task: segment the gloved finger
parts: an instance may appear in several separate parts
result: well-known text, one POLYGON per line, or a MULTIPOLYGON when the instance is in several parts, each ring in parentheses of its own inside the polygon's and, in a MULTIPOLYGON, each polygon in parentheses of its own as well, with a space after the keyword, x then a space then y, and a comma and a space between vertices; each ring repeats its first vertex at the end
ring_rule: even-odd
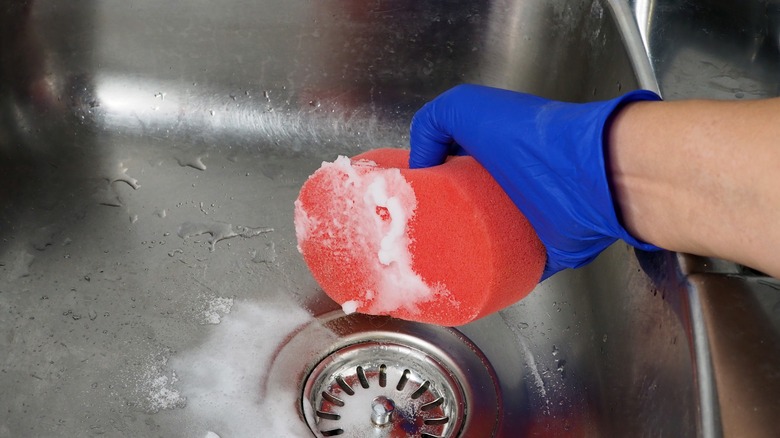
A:
POLYGON ((547 266, 546 265, 542 275, 542 276, 539 281, 540 283, 544 281, 550 277, 560 271, 558 271, 547 266))
POLYGON ((561 266, 555 258, 551 256, 549 249, 547 253, 547 258, 542 275, 540 282, 545 280, 555 274, 565 269, 565 266, 561 266))
POLYGON ((462 156, 466 156, 470 155, 468 151, 464 148, 456 143, 454 143, 452 148, 451 155, 462 156))
POLYGON ((526 107, 546 102, 544 99, 516 92, 471 84, 461 84, 446 91, 420 109, 413 118, 410 129, 410 168, 427 167, 440 164, 450 155, 476 155, 474 148, 478 148, 495 140, 507 141, 502 131, 507 126, 512 126, 512 121, 518 118, 518 111, 523 111, 526 107))
POLYGON ((411 146, 409 163, 410 169, 434 166, 443 163, 447 156, 460 149, 454 141, 452 132, 448 129, 448 125, 437 119, 435 108, 436 102, 435 100, 423 106, 413 117, 410 128, 410 146, 411 146))

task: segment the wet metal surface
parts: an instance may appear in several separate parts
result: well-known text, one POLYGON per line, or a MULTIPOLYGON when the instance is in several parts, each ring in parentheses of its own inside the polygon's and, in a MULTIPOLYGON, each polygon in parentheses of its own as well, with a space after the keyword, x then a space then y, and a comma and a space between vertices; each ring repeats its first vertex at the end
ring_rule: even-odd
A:
MULTIPOLYGON (((296 250, 291 210, 299 187, 322 160, 381 146, 408 146, 408 122, 418 106, 457 83, 472 82, 510 88, 576 102, 608 98, 637 87, 656 88, 653 72, 658 73, 661 90, 671 97, 696 94, 685 75, 686 50, 716 56, 707 45, 663 47, 669 17, 632 27, 634 16, 665 17, 676 11, 655 2, 581 1, 289 1, 160 1, 0 1, 0 284, 0 436, 256 436, 259 431, 280 436, 307 436, 309 431, 298 409, 304 376, 273 373, 283 345, 305 326, 334 341, 341 333, 315 317, 337 309, 317 288, 296 250), (642 56, 642 41, 649 42, 652 63, 642 56)), ((705 313, 692 299, 674 254, 642 254, 618 243, 587 268, 554 276, 518 305, 460 329, 494 366, 504 398, 498 435, 659 436, 719 435, 720 421, 711 393, 701 392, 710 352, 700 316, 705 313)), ((778 92, 760 71, 737 80, 740 93, 760 95, 778 92)), ((301 343, 300 357, 321 357, 323 345, 301 343)), ((767 24, 762 48, 778 35, 767 24)), ((743 66, 729 56, 716 65, 743 66)))

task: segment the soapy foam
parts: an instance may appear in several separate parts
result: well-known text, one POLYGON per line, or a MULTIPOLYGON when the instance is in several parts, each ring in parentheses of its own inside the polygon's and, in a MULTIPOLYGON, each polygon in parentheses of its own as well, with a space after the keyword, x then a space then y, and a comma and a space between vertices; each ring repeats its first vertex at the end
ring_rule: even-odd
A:
POLYGON ((230 312, 234 302, 233 298, 225 297, 213 297, 207 301, 206 306, 202 314, 202 324, 219 324, 222 317, 230 312))
POLYGON ((128 404, 135 406, 147 413, 155 413, 165 410, 171 410, 183 408, 187 405, 186 397, 176 388, 178 377, 176 372, 167 368, 171 352, 165 348, 139 360, 138 368, 134 373, 121 376, 120 385, 130 387, 130 392, 126 395, 128 404))
POLYGON ((187 422, 193 429, 188 436, 202 436, 207 431, 218 436, 229 437, 268 436, 308 436, 308 429, 298 416, 292 404, 298 395, 293 384, 288 390, 276 387, 264 394, 261 388, 276 350, 284 341, 285 337, 313 319, 309 314, 293 303, 269 303, 257 304, 236 300, 230 314, 223 317, 221 323, 213 328, 205 341, 196 348, 171 356, 169 363, 177 378, 175 389, 181 397, 186 397, 186 408, 181 412, 189 417, 187 422))
POLYGON ((350 300, 345 302, 342 304, 342 309, 344 313, 348 315, 356 312, 357 310, 361 305, 360 301, 354 300, 350 300))
POLYGON ((331 194, 327 211, 334 217, 326 224, 305 208, 299 199, 295 205, 295 223, 299 251, 303 252, 301 245, 308 240, 314 240, 338 253, 345 252, 364 263, 371 278, 367 282, 376 285, 376 290, 367 289, 348 306, 345 311, 360 303, 361 310, 371 313, 387 313, 403 308, 415 313, 418 304, 429 301, 444 290, 428 285, 412 267, 412 256, 410 252, 409 224, 413 217, 417 205, 414 191, 398 169, 381 169, 373 162, 366 160, 351 161, 348 157, 340 156, 332 163, 325 162, 320 169, 325 189, 331 194))

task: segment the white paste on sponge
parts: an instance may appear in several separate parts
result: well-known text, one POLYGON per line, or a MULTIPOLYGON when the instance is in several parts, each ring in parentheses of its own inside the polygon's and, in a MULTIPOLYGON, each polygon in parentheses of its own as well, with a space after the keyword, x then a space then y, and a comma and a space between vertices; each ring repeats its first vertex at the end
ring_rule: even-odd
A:
POLYGON ((447 293, 439 287, 431 287, 413 270, 410 249, 409 224, 413 217, 417 204, 414 190, 398 169, 381 169, 372 161, 362 160, 352 162, 348 157, 340 156, 332 163, 324 162, 318 172, 325 172, 327 187, 323 187, 331 199, 323 199, 328 205, 331 222, 323 225, 319 218, 312 218, 300 202, 296 201, 295 222, 299 251, 303 241, 314 241, 333 249, 334 255, 344 251, 365 262, 376 289, 343 304, 345 312, 359 309, 368 313, 387 313, 403 308, 414 313, 418 311, 417 304, 432 300, 438 293, 447 293))
POLYGON ((345 302, 342 304, 342 309, 345 314, 349 315, 356 312, 360 304, 358 301, 354 300, 350 300, 345 302))

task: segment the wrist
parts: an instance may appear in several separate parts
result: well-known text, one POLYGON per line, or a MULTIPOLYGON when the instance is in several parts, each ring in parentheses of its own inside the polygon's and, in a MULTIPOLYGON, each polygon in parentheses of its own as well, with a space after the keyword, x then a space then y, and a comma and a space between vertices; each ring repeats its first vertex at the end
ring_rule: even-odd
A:
POLYGON ((631 185, 635 182, 631 174, 636 168, 635 162, 626 162, 626 150, 616 151, 615 144, 625 142, 626 130, 631 134, 635 125, 631 113, 642 107, 662 103, 659 96, 654 93, 644 90, 637 90, 613 100, 615 104, 604 124, 604 130, 602 134, 602 146, 604 165, 604 172, 610 196, 615 225, 614 236, 623 240, 633 246, 646 250, 658 250, 659 246, 653 236, 641 227, 641 223, 637 218, 632 196, 631 185))
POLYGON ((605 134, 605 152, 606 170, 618 220, 625 230, 636 239, 669 249, 672 238, 666 234, 675 230, 664 219, 663 212, 670 207, 664 203, 670 199, 662 194, 674 188, 666 186, 666 181, 659 172, 665 157, 652 140, 658 133, 653 132, 654 126, 658 126, 653 120, 654 108, 665 103, 641 101, 628 103, 614 114, 605 134))

